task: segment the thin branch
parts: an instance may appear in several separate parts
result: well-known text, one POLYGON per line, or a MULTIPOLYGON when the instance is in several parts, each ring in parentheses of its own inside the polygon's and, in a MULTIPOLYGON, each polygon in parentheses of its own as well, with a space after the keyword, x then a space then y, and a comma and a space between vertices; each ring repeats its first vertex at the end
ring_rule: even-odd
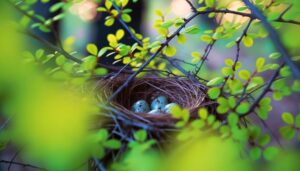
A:
MULTIPOLYGON (((64 50, 60 48, 55 46, 55 45, 33 33, 28 30, 26 31, 21 31, 21 33, 25 33, 24 34, 29 36, 34 39, 43 44, 52 51, 55 51, 63 55, 68 59, 80 64, 80 63, 84 62, 82 60, 71 55, 67 52, 64 50)), ((97 67, 101 67, 114 71, 120 71, 121 67, 108 65, 100 63, 97 63, 97 67)), ((128 70, 123 69, 122 72, 123 73, 132 74, 133 72, 134 71, 128 70)))
POLYGON ((7 119, 6 119, 2 125, 1 123, 0 130, 1 131, 7 126, 10 121, 12 117, 11 117, 7 119))
POLYGON ((204 51, 204 54, 199 65, 195 68, 194 75, 198 75, 198 74, 200 71, 205 61, 207 60, 208 56, 210 53, 216 41, 217 40, 212 40, 212 42, 207 45, 204 51))
MULTIPOLYGON (((119 17, 117 17, 117 19, 123 27, 130 35, 133 40, 134 38, 134 42, 135 40, 141 47, 143 44, 134 34, 124 21, 119 17)), ((112 4, 113 2, 113 6, 119 13, 120 15, 122 11, 121 10, 113 1, 112 4)))
POLYGON ((51 30, 56 41, 56 42, 60 48, 63 48, 61 40, 60 40, 58 32, 57 32, 53 26, 54 25, 45 25, 44 21, 34 15, 32 15, 25 11, 20 8, 19 5, 15 4, 9 0, 7 0, 10 5, 12 6, 18 11, 32 20, 36 22, 41 24, 51 30))
POLYGON ((77 63, 82 63, 82 60, 75 57, 71 55, 62 49, 57 47, 51 43, 44 39, 36 35, 28 30, 26 31, 21 31, 21 32, 26 34, 48 47, 50 49, 54 51, 56 51, 61 54, 65 56, 66 58, 71 60, 77 63))
POLYGON ((185 0, 189 5, 191 7, 192 11, 196 13, 197 11, 196 7, 194 6, 190 0, 185 0))
POLYGON ((268 93, 270 89, 272 84, 275 80, 279 74, 281 69, 284 65, 284 63, 280 65, 271 78, 268 82, 268 83, 264 89, 261 93, 252 104, 249 109, 247 113, 243 115, 240 115, 240 117, 244 117, 248 115, 253 112, 263 97, 268 93))
POLYGON ((248 0, 243 0, 244 2, 252 12, 255 17, 260 20, 268 32, 269 32, 270 38, 272 41, 277 50, 282 54, 283 59, 288 66, 290 67, 292 72, 293 72, 294 76, 300 79, 300 71, 290 58, 290 56, 286 50, 279 37, 276 31, 275 30, 267 20, 265 16, 259 11, 259 9, 248 0))
POLYGON ((94 158, 94 161, 97 166, 99 171, 106 171, 106 170, 102 164, 98 159, 94 158))
POLYGON ((194 18, 200 14, 201 13, 196 13, 192 15, 192 16, 185 20, 185 21, 171 36, 167 38, 165 42, 161 44, 160 48, 153 54, 142 64, 138 70, 128 77, 126 81, 113 93, 109 99, 109 101, 110 101, 116 97, 123 89, 127 87, 130 82, 148 65, 167 45, 168 47, 169 42, 180 33, 181 30, 194 18))
POLYGON ((19 162, 10 161, 4 160, 0 160, 0 163, 8 164, 12 164, 24 167, 25 168, 30 168, 40 170, 44 170, 44 171, 47 169, 43 168, 29 164, 27 164, 19 162))

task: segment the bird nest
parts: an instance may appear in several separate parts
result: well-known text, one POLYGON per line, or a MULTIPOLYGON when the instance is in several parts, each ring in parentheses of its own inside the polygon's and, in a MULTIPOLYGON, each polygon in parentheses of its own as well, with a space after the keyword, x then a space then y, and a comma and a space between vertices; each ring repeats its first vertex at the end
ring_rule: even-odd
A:
MULTIPOLYGON (((139 100, 151 101, 158 96, 162 95, 166 97, 169 102, 177 103, 181 107, 189 110, 192 118, 197 116, 197 112, 200 107, 206 107, 211 113, 215 113, 215 102, 211 101, 207 96, 207 90, 206 86, 198 82, 196 83, 186 78, 176 77, 163 78, 155 77, 145 77, 143 78, 137 78, 134 80, 110 102, 110 111, 112 111, 117 118, 132 124, 143 125, 148 128, 169 128, 174 126, 177 120, 169 114, 162 112, 158 114, 140 113, 136 113, 131 110, 132 105, 139 100)), ((114 91, 124 83, 127 78, 126 76, 121 76, 113 78, 102 79, 99 85, 105 91, 102 91, 101 100, 105 100, 109 98, 114 91)))
MULTIPOLYGON (((216 103, 207 97, 207 87, 203 84, 194 82, 186 78, 178 77, 161 78, 159 77, 149 77, 137 78, 130 82, 127 87, 116 96, 109 104, 105 103, 118 88, 125 82, 128 77, 125 75, 121 76, 101 79, 97 85, 98 96, 102 109, 102 114, 109 117, 109 120, 106 125, 111 132, 113 137, 119 137, 124 144, 131 141, 132 133, 136 130, 143 129, 147 131, 149 138, 153 138, 157 140, 157 147, 164 149, 168 143, 168 141, 172 141, 173 133, 177 132, 175 125, 179 121, 170 114, 162 112, 154 114, 144 113, 136 113, 131 110, 134 103, 140 100, 144 100, 149 103, 155 98, 159 96, 165 96, 169 102, 177 103, 181 107, 189 110, 191 119, 194 119, 198 117, 198 108, 205 107, 211 113, 215 113, 216 103)), ((127 147, 123 145, 117 152, 110 151, 102 160, 105 165, 111 163, 111 157, 118 156, 124 152, 127 147)), ((92 160, 89 167, 96 168, 97 164, 92 160)), ((105 125, 101 125, 102 128, 105 125)))

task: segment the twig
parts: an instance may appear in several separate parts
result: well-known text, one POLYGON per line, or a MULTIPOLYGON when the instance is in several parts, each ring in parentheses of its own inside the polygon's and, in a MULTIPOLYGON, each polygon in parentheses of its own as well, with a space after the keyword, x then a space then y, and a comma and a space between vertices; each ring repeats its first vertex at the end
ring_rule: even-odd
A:
MULTIPOLYGON (((117 19, 123 27, 130 35, 133 40, 134 38, 134 42, 135 40, 141 47, 143 44, 134 34, 124 21, 119 17, 117 17, 117 19)), ((112 1, 113 6, 119 13, 120 15, 121 13, 121 9, 113 2, 112 1)))
POLYGON ((23 10, 16 4, 15 4, 9 0, 7 0, 10 5, 11 5, 18 11, 24 15, 28 17, 32 20, 36 22, 41 24, 51 30, 56 41, 56 42, 59 46, 59 47, 63 49, 62 43, 60 39, 59 40, 59 35, 57 31, 54 29, 53 25, 45 25, 43 20, 42 20, 39 18, 35 16, 30 14, 27 12, 23 10))
POLYGON ((190 0, 185 0, 189 5, 191 7, 192 11, 196 13, 197 11, 196 7, 194 6, 190 0))
POLYGON ((94 161, 97 166, 99 171, 106 171, 106 170, 100 161, 94 157, 94 161))
POLYGON ((21 31, 21 32, 26 34, 38 41, 45 45, 50 49, 54 51, 56 51, 65 56, 66 58, 71 60, 77 63, 82 63, 82 60, 75 57, 71 55, 62 49, 57 47, 51 43, 44 39, 36 35, 28 30, 26 31, 21 31))
POLYGON ((198 74, 200 71, 205 61, 207 60, 208 56, 210 53, 216 41, 217 40, 212 40, 212 42, 207 45, 204 51, 204 54, 199 65, 199 66, 196 67, 194 73, 194 75, 198 75, 198 74))
POLYGON ((4 160, 0 160, 0 163, 8 164, 12 164, 21 166, 26 168, 27 167, 34 169, 43 170, 45 171, 47 169, 43 168, 29 164, 27 164, 19 162, 10 161, 4 160))
POLYGON ((275 30, 267 20, 265 16, 260 12, 258 8, 253 5, 249 0, 243 0, 244 2, 252 12, 255 17, 260 20, 268 32, 269 32, 270 38, 277 49, 282 55, 283 59, 288 66, 290 67, 292 72, 293 72, 294 76, 300 79, 300 71, 295 64, 291 61, 290 56, 281 42, 277 33, 275 30))
POLYGON ((9 117, 11 118, 6 119, 4 123, 0 126, 0 131, 2 131, 7 125, 10 121, 12 117, 9 117))
POLYGON ((171 36, 167 38, 165 42, 161 44, 160 48, 153 54, 142 64, 138 70, 128 77, 126 81, 112 94, 108 101, 110 101, 116 97, 123 89, 127 87, 130 82, 148 65, 167 45, 168 47, 169 42, 180 33, 181 30, 194 18, 200 14, 201 13, 196 13, 192 15, 192 16, 185 20, 185 21, 171 36))
POLYGON ((244 117, 248 115, 253 112, 261 100, 268 92, 269 91, 272 84, 275 80, 279 74, 279 73, 281 69, 284 65, 284 63, 280 65, 271 78, 268 82, 268 83, 265 88, 252 104, 249 109, 247 113, 242 115, 240 115, 240 117, 244 117))

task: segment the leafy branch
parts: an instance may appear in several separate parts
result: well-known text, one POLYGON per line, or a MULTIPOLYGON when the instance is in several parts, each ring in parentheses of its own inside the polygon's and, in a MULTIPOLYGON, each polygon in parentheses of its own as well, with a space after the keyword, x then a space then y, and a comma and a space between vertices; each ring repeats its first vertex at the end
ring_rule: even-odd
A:
POLYGON ((291 69, 293 73, 296 78, 300 79, 300 71, 298 67, 294 64, 290 58, 290 56, 286 50, 279 37, 276 31, 275 30, 267 20, 265 16, 259 11, 260 10, 248 0, 243 0, 244 2, 252 12, 254 17, 260 20, 269 33, 270 34, 270 38, 275 46, 282 55, 285 62, 291 69))

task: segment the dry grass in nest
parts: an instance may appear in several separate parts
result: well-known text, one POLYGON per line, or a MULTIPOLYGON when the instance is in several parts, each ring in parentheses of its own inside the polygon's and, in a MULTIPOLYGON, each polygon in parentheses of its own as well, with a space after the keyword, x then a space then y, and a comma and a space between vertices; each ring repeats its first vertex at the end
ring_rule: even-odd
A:
MULTIPOLYGON (((157 128, 173 127, 176 122, 176 119, 172 118, 170 114, 163 113, 159 114, 135 113, 131 111, 131 107, 136 101, 141 100, 145 100, 149 103, 155 98, 160 95, 163 95, 167 97, 169 102, 173 102, 178 104, 182 107, 188 109, 190 112, 192 117, 197 117, 197 112, 200 107, 206 107, 211 111, 209 112, 214 112, 215 102, 210 101, 207 97, 206 91, 206 87, 202 84, 193 82, 185 78, 173 77, 166 78, 150 77, 146 77, 144 78, 137 78, 128 85, 111 103, 112 108, 116 109, 115 114, 118 115, 122 115, 129 120, 133 122, 146 124, 146 125, 157 128)), ((101 80, 99 85, 104 91, 102 96, 103 100, 107 99, 119 86, 123 84, 127 77, 125 76, 119 76, 119 77, 101 80)))

